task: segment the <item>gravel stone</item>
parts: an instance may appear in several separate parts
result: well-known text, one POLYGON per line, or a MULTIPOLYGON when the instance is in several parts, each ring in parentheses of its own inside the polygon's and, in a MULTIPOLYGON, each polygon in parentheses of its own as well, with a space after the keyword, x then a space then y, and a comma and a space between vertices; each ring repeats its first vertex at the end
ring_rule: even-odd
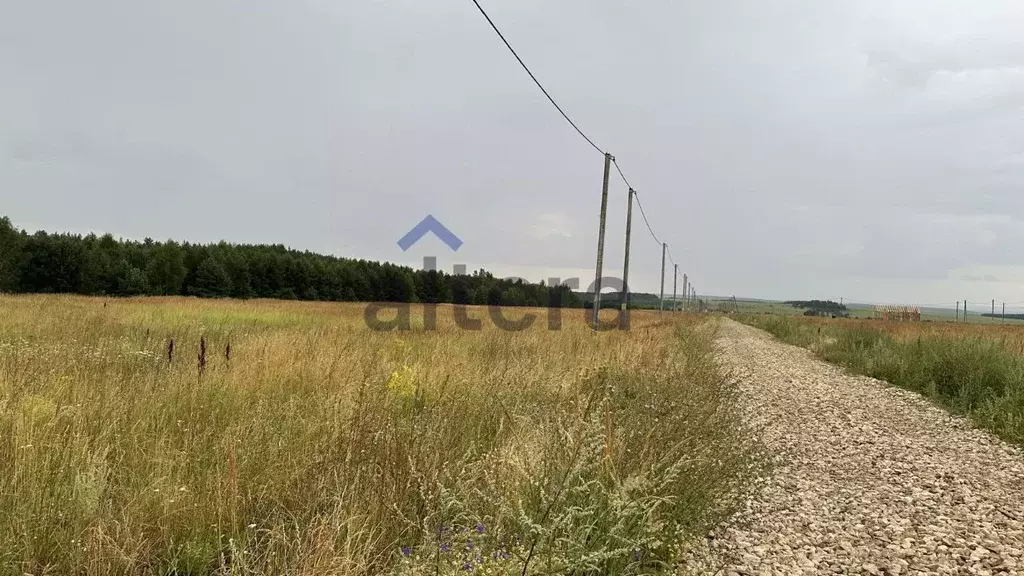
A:
POLYGON ((877 380, 849 374, 815 358, 808 350, 780 343, 763 331, 727 319, 722 321, 718 342, 721 361, 741 385, 743 407, 772 459, 769 473, 758 481, 744 509, 716 532, 688 567, 721 574, 1024 574, 1024 452, 931 404, 927 399, 877 380))

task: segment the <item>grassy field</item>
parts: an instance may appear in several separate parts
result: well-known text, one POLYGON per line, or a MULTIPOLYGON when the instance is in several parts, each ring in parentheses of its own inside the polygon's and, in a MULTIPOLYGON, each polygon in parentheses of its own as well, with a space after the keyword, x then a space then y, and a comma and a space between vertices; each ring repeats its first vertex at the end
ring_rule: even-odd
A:
POLYGON ((735 390, 712 359, 713 322, 681 315, 659 324, 656 313, 635 312, 632 330, 595 333, 582 323, 582 310, 565 310, 562 330, 549 332, 542 320, 523 332, 505 332, 486 322, 479 332, 455 328, 450 306, 438 309, 438 330, 383 333, 365 328, 362 305, 180 299, 103 299, 63 296, 0 296, 0 574, 465 574, 668 573, 684 548, 735 507, 758 460, 736 408, 735 390), (199 371, 201 338, 206 342, 205 370, 199 371))
POLYGON ((1024 328, 1018 324, 959 324, 943 322, 887 322, 872 320, 802 318, 765 315, 746 315, 737 319, 766 330, 786 342, 810 348, 823 359, 843 366, 854 372, 869 375, 923 394, 952 411, 967 415, 978 425, 1014 442, 1024 444, 1024 328))

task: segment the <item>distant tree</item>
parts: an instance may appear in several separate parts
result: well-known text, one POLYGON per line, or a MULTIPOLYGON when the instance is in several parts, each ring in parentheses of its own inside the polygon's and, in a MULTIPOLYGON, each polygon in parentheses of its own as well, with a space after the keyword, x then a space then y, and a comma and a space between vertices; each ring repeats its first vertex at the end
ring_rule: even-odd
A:
POLYGON ((116 268, 115 285, 115 289, 114 293, 120 296, 133 296, 146 294, 148 290, 147 276, 141 269, 129 263, 126 259, 121 259, 116 268))
POLYGON ((410 269, 402 269, 393 265, 385 264, 382 271, 381 279, 381 300, 393 302, 412 302, 416 300, 415 285, 410 269))
POLYGON ((102 245, 93 234, 85 238, 85 248, 82 269, 81 291, 86 294, 97 295, 116 293, 116 271, 113 258, 117 257, 117 250, 110 251, 102 245))
POLYGON ((150 237, 141 242, 116 239, 109 234, 99 237, 39 232, 31 236, 15 228, 7 218, 0 218, 0 290, 22 292, 69 292, 87 294, 134 295, 141 294, 169 295, 184 294, 209 297, 260 297, 285 299, 414 302, 449 302, 482 304, 582 306, 582 296, 565 287, 499 279, 482 269, 467 275, 447 275, 439 271, 424 271, 396 265, 301 252, 281 245, 234 245, 224 242, 211 245, 153 241, 150 237))
POLYGON ((452 289, 444 274, 434 270, 420 272, 416 275, 417 283, 417 292, 418 298, 421 302, 430 303, 450 302, 452 299, 452 289))
POLYGON ((22 236, 7 217, 1 217, 0 222, 0 291, 16 291, 19 287, 19 266, 22 256, 22 236))
POLYGON ((252 277, 247 259, 241 251, 233 249, 225 254, 223 258, 224 266, 225 270, 231 279, 232 289, 230 295, 235 298, 244 299, 250 298, 255 294, 252 285, 252 277))
POLYGON ((84 247, 80 240, 65 236, 50 236, 41 231, 29 237, 24 246, 22 265, 19 273, 22 290, 32 292, 57 293, 72 293, 81 292, 82 269, 84 260, 84 247))
POLYGON ((180 246, 169 239, 166 243, 159 244, 152 249, 149 263, 146 268, 146 276, 151 293, 159 295, 176 295, 181 294, 187 272, 184 259, 184 254, 180 246))
POLYGON ((232 289, 231 279, 224 267, 215 257, 209 257, 197 266, 195 278, 191 286, 191 294, 202 297, 225 297, 230 296, 232 289))

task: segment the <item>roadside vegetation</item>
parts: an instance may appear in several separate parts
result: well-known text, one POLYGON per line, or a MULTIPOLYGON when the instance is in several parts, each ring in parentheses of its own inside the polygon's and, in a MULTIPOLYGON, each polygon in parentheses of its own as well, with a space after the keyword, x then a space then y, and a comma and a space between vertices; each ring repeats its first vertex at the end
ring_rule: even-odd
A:
POLYGON ((382 333, 368 330, 359 304, 204 300, 180 298, 101 299, 72 296, 0 296, 0 538, 0 574, 255 574, 673 574, 675 560, 737 506, 759 463, 736 403, 736 391, 713 358, 714 322, 680 314, 661 324, 654 313, 635 312, 631 331, 592 332, 575 313, 567 313, 560 331, 547 331, 542 310, 514 309, 540 315, 532 329, 504 332, 486 321, 479 332, 457 329, 450 308, 438 309, 438 330, 382 333))
POLYGON ((1018 326, 970 325, 946 323, 888 322, 873 320, 833 320, 765 315, 745 315, 737 319, 770 332, 784 342, 810 348, 820 357, 857 373, 874 377, 925 395, 953 412, 966 415, 979 426, 1013 442, 1024 444, 1024 332, 1018 326))

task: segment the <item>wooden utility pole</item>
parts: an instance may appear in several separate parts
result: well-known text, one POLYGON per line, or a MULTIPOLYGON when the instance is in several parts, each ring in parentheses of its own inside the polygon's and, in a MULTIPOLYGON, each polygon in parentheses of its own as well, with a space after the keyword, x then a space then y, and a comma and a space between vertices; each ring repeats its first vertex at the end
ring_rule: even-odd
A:
POLYGON ((688 276, 684 272, 683 279, 683 285, 682 289, 683 295, 683 305, 682 307, 684 311, 688 311, 689 297, 689 293, 688 276))
POLYGON ((964 313, 964 322, 966 325, 967 321, 967 313, 968 303, 967 299, 965 299, 964 304, 964 309, 963 307, 964 313))
POLYGON ((629 326, 629 312, 628 308, 629 298, 628 275, 629 271, 630 242, 631 236, 631 225, 632 205, 634 190, 629 187, 628 194, 627 219, 625 233, 625 243, 624 266, 623 271, 621 300, 620 329, 627 329, 629 326))
POLYGON ((678 269, 678 265, 674 264, 673 289, 673 296, 672 311, 675 312, 678 310, 677 297, 677 291, 678 269))
POLYGON ((610 167, 613 159, 610 153, 605 153, 603 180, 598 243, 594 294, 593 304, 594 308, 593 321, 595 329, 599 322, 600 303, 605 234, 610 167))
POLYGON ((1005 302, 1003 302, 1002 305, 1002 323, 1005 323, 1005 317, 1006 319, 1005 312, 1005 302))
POLYGON ((664 306, 664 294, 665 272, 665 264, 667 248, 667 243, 663 243, 663 247, 661 265, 661 286, 660 297, 659 316, 663 312, 664 306))
POLYGON ((959 323, 960 311, 960 304, 959 299, 956 303, 956 310, 955 323, 959 323))
POLYGON ((992 299, 991 304, 991 316, 994 317, 994 306, 995 302, 994 299, 992 299))

